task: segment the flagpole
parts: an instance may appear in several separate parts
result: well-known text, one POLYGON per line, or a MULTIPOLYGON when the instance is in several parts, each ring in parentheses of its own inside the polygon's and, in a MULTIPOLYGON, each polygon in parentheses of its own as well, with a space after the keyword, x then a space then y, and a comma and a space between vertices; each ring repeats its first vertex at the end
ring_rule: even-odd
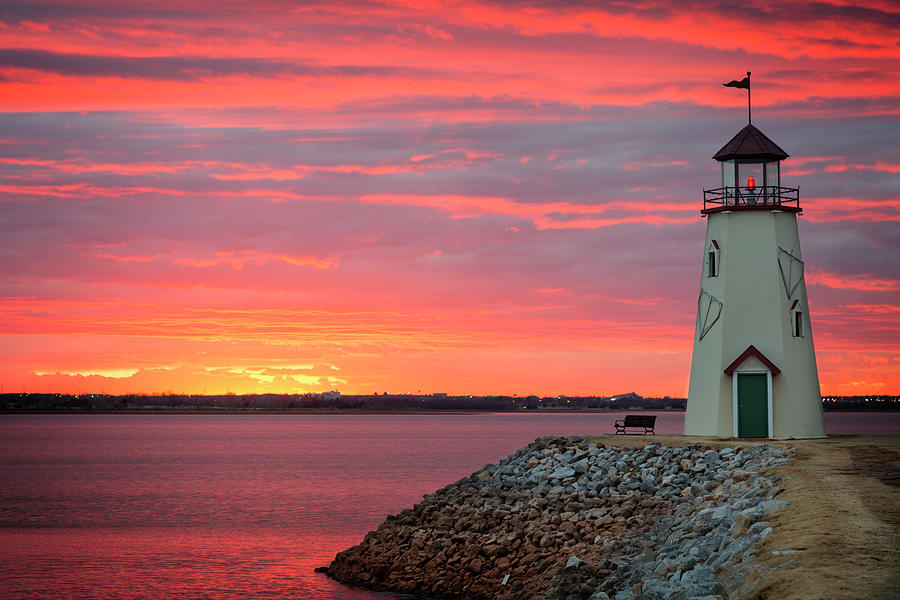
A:
POLYGON ((751 104, 750 89, 750 78, 751 72, 748 71, 747 74, 748 106, 748 124, 752 124, 751 104))

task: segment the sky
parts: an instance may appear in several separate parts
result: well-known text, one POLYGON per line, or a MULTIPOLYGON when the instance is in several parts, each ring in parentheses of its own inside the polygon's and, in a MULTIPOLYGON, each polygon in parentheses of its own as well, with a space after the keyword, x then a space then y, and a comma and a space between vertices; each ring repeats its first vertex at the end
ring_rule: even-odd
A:
POLYGON ((822 393, 828 394, 900 394, 900 6, 891 1, 754 2, 352 1, 307 2, 16 0, 0 3, 0 379, 5 392, 116 393, 375 393, 528 394, 686 396, 703 250, 702 190, 720 185, 713 154, 746 124, 746 94, 721 84, 752 71, 753 123, 792 155, 783 165, 783 184, 801 189, 800 232, 822 393))

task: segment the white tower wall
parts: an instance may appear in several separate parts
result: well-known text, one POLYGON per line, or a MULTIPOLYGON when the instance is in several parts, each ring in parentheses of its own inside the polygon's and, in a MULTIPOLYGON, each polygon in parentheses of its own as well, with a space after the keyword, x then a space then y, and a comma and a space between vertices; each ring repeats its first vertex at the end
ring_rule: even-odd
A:
POLYGON ((821 437, 825 435, 822 408, 795 212, 763 209, 714 212, 708 215, 701 274, 701 289, 692 359, 685 434, 730 437, 738 434, 735 390, 738 373, 769 373, 769 437, 780 438, 821 437), (752 346, 780 372, 774 374, 764 361, 752 354, 736 366, 737 373, 726 374, 725 370, 752 346), (717 252, 718 276, 709 276, 709 251, 717 252), (798 307, 802 312, 802 333, 794 336, 794 313, 798 307))

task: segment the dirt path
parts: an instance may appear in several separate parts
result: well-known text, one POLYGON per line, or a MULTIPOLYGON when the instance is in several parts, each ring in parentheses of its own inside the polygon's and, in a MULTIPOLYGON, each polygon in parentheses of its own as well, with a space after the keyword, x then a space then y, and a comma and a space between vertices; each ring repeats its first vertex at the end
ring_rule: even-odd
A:
POLYGON ((759 555, 772 567, 792 561, 782 569, 769 575, 753 599, 813 599, 832 598, 870 600, 900 598, 900 454, 900 438, 884 436, 833 436, 826 440, 794 441, 797 457, 779 471, 785 478, 782 497, 790 502, 790 506, 772 517, 774 531, 761 548, 759 555), (771 554, 783 550, 801 550, 787 555, 771 554))
POLYGON ((900 436, 833 436, 821 440, 761 441, 673 436, 618 436, 606 435, 589 438, 598 443, 631 447, 656 442, 672 445, 701 444, 716 447, 768 443, 774 446, 793 446, 796 450, 795 457, 778 471, 784 479, 780 497, 790 502, 789 506, 772 517, 773 532, 759 549, 758 556, 771 567, 782 567, 767 576, 748 600, 818 600, 825 599, 894 600, 900 598, 900 436))

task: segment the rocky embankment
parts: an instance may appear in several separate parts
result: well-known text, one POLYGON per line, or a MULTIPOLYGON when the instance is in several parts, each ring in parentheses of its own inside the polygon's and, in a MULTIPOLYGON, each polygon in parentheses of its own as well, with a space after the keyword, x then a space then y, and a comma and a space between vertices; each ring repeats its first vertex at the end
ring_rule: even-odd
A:
POLYGON ((754 558, 754 546, 772 532, 764 519, 787 503, 776 498, 778 479, 770 470, 787 460, 788 451, 764 446, 711 449, 698 446, 670 447, 654 444, 632 449, 596 445, 580 438, 541 438, 507 458, 427 496, 411 509, 390 516, 358 545, 339 553, 326 571, 334 579, 349 584, 434 597, 482 599, 580 599, 593 600, 741 598, 769 568, 754 558))

